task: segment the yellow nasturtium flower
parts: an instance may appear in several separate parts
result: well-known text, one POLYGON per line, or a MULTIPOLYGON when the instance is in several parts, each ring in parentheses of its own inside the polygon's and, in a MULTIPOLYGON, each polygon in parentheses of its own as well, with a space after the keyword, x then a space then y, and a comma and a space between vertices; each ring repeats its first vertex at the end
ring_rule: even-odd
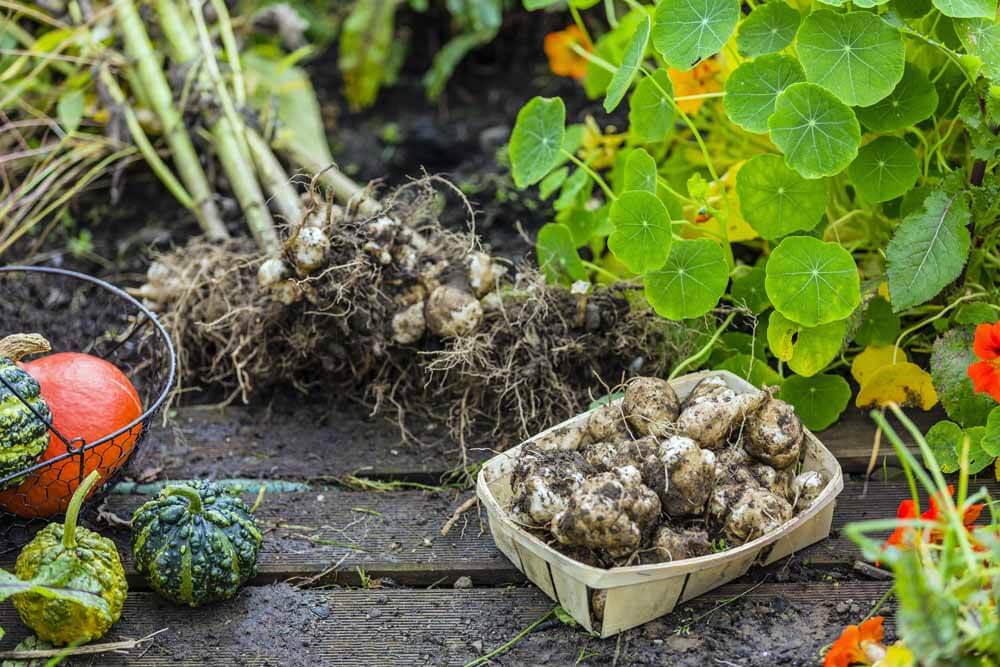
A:
MULTIPOLYGON (((717 60, 710 58, 701 61, 688 71, 680 71, 672 68, 668 70, 668 75, 671 81, 675 98, 679 98, 721 91, 722 85, 719 75, 721 67, 717 60)), ((677 102, 677 106, 687 114, 694 114, 698 112, 707 99, 682 100, 677 102)))

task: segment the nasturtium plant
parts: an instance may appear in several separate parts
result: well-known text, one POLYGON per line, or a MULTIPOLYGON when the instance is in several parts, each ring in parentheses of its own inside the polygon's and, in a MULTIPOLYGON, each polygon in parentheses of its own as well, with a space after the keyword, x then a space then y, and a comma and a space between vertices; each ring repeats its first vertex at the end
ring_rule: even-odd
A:
POLYGON ((833 425, 848 405, 885 408, 896 402, 926 411, 940 402, 960 433, 980 438, 977 466, 1000 447, 1000 412, 990 432, 986 420, 998 401, 974 388, 968 368, 984 361, 974 354, 970 327, 1000 321, 1000 136, 1000 29, 995 0, 779 0, 743 4, 736 0, 660 0, 628 3, 628 12, 617 16, 615 3, 573 2, 574 32, 588 35, 594 46, 573 50, 587 64, 582 91, 616 117, 567 117, 559 98, 534 98, 519 113, 507 151, 517 187, 538 185, 541 198, 552 202, 553 218, 538 232, 537 253, 548 281, 616 283, 632 306, 686 324, 704 350, 684 365, 729 369, 759 386, 778 386, 809 427, 818 430, 833 425))

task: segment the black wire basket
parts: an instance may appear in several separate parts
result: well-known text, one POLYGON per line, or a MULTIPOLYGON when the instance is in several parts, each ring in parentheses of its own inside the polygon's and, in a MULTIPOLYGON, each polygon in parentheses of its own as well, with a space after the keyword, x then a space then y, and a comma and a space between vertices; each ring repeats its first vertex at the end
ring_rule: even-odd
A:
POLYGON ((110 489, 146 436, 155 417, 170 393, 176 370, 176 357, 169 335, 149 310, 121 289, 93 277, 61 269, 44 267, 0 266, 0 337, 16 333, 40 333, 51 343, 53 352, 73 351, 87 353, 112 363, 129 378, 139 395, 143 413, 128 424, 89 443, 70 433, 61 433, 0 376, 0 382, 47 425, 50 435, 49 451, 37 463, 0 477, 0 555, 21 548, 42 525, 59 518, 60 514, 48 515, 39 509, 68 498, 90 470, 99 468, 104 476, 101 486, 86 502, 91 508, 110 489))

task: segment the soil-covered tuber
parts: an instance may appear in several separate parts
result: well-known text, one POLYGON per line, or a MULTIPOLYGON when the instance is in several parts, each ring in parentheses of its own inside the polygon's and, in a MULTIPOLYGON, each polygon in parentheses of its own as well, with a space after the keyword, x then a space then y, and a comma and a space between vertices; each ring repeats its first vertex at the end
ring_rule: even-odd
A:
POLYGON ((798 461, 804 436, 803 425, 791 405, 778 399, 768 396, 764 404, 750 415, 747 421, 747 436, 744 441, 747 451, 756 459, 777 469, 785 469, 798 461))
POLYGON ((427 325, 431 332, 440 337, 459 337, 471 335, 478 329, 483 317, 483 309, 479 302, 473 295, 458 288, 446 285, 435 288, 426 302, 425 316, 427 325))
POLYGON ((741 544, 752 540, 776 529, 793 517, 792 507, 788 502, 771 491, 758 487, 750 487, 745 489, 733 503, 725 523, 724 532, 729 540, 741 544))
POLYGON ((712 451, 703 449, 692 439, 682 436, 672 436, 661 443, 658 451, 644 462, 642 472, 646 484, 657 493, 661 501, 664 513, 672 517, 698 514, 702 512, 715 485, 716 459, 712 451))
POLYGON ((626 420, 633 431, 641 435, 660 437, 666 437, 671 434, 680 411, 680 403, 671 385, 665 380, 653 377, 639 377, 629 382, 625 389, 622 407, 626 420))
POLYGON ((624 413, 620 405, 608 403, 601 406, 590 413, 587 423, 587 429, 589 436, 593 442, 619 442, 630 438, 629 430, 626 425, 624 413))
POLYGON ((716 376, 710 376, 698 384, 687 399, 677 420, 676 431, 696 441, 706 449, 716 450, 726 445, 732 433, 740 431, 747 413, 755 409, 761 400, 757 394, 747 393, 739 394, 727 386, 724 381, 716 376))
POLYGON ((527 524, 546 525, 560 512, 565 509, 571 496, 594 471, 578 452, 562 450, 547 450, 527 449, 519 455, 512 474, 513 508, 517 518, 527 524))
POLYGON ((668 525, 661 525, 657 530, 653 543, 654 557, 657 562, 668 562, 703 556, 712 553, 712 545, 707 532, 703 529, 678 529, 668 525))
POLYGON ((537 438, 532 443, 532 447, 543 450, 561 449, 566 450, 579 450, 590 440, 585 426, 574 423, 555 427, 537 438))
POLYGON ((552 532, 561 543, 605 551, 612 558, 621 558, 639 549, 645 536, 653 529, 660 515, 660 501, 656 494, 642 484, 639 471, 633 467, 624 467, 588 478, 574 491, 566 508, 553 519, 551 526, 552 532))
POLYGON ((797 513, 804 511, 810 507, 819 497, 826 485, 826 480, 823 474, 815 471, 808 471, 800 474, 794 478, 792 485, 792 494, 790 500, 794 504, 794 508, 797 513))

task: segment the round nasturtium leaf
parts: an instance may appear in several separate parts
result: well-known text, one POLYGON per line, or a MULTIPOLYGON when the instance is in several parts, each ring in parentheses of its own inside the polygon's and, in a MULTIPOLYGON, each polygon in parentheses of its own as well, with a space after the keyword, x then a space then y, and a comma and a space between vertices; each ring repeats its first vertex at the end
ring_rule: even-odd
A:
POLYGON ((587 272, 577 252, 577 248, 570 230, 566 225, 549 223, 545 225, 539 230, 536 241, 536 249, 538 262, 548 281, 554 283, 571 283, 575 281, 587 279, 587 272))
POLYGON ((907 63, 902 78, 889 95, 871 106, 860 107, 855 110, 858 118, 865 127, 877 132, 889 132, 911 126, 931 116, 937 107, 939 100, 937 90, 923 71, 914 65, 907 63))
POLYGON ((920 173, 918 159, 915 151, 901 138, 890 136, 882 136, 860 148, 858 155, 848 168, 848 173, 855 189, 867 202, 883 202, 902 196, 915 185, 920 173))
POLYGON ((973 327, 955 327, 946 332, 934 342, 930 361, 931 375, 942 404, 949 418, 966 427, 985 424, 990 412, 996 404, 990 395, 975 393, 967 372, 969 365, 979 360, 973 352, 973 327))
POLYGON ((960 469, 962 452, 965 438, 969 438, 968 462, 970 475, 980 472, 992 463, 994 457, 983 448, 983 439, 986 434, 986 428, 980 426, 964 429, 952 421, 943 420, 933 425, 927 432, 925 438, 936 460, 941 471, 947 474, 956 472, 960 469))
POLYGON ((726 370, 744 379, 751 384, 759 388, 781 386, 785 380, 773 369, 760 359, 748 354, 737 354, 726 359, 717 366, 718 370, 726 370))
POLYGON ((984 18, 995 19, 997 8, 997 0, 933 0, 933 4, 940 12, 946 16, 954 18, 984 18))
POLYGON ((734 273, 732 284, 731 293, 734 304, 748 308, 753 314, 760 314, 770 306, 770 301, 766 293, 765 284, 766 270, 764 266, 755 266, 753 267, 742 267, 734 273))
POLYGON ((652 36, 654 46, 671 67, 684 71, 691 69, 698 60, 719 52, 732 33, 740 16, 740 0, 661 0, 656 6, 652 36))
POLYGON ((565 107, 561 98, 551 98, 535 97, 522 107, 517 116, 509 145, 509 153, 515 185, 520 189, 541 181, 560 160, 565 131, 565 107))
POLYGON ((1000 78, 1000 23, 992 19, 972 18, 956 22, 956 31, 960 40, 968 53, 981 59, 984 73, 991 79, 995 81, 1000 78))
POLYGON ((793 322, 776 312, 770 316, 767 331, 768 344, 775 356, 786 363, 791 370, 802 376, 812 376, 820 372, 835 359, 843 346, 847 330, 847 320, 841 320, 814 327, 805 327, 793 322))
POLYGON ((853 359, 851 366, 852 377, 858 382, 859 386, 864 386, 874 373, 884 367, 898 363, 905 363, 909 361, 905 350, 899 349, 892 345, 884 346, 868 346, 853 359))
POLYGON ((724 109, 731 121, 750 132, 763 133, 768 132, 768 118, 774 111, 776 98, 790 85, 805 81, 805 75, 797 60, 790 56, 779 54, 770 54, 743 63, 732 72, 726 82, 725 87, 724 109))
POLYGON ((773 251, 767 263, 765 286, 775 310, 794 322, 808 327, 812 327, 847 318, 860 303, 860 280, 855 262, 851 254, 837 243, 822 241, 813 237, 793 236, 784 239, 773 251))
POLYGON ((788 87, 776 100, 774 113, 768 119, 771 139, 784 153, 786 163, 806 178, 818 178, 835 175, 849 165, 857 155, 861 136, 859 124, 852 110, 824 88, 811 83, 795 83, 788 87))
POLYGON ((868 375, 856 398, 856 405, 860 408, 885 407, 892 402, 902 406, 916 406, 926 411, 932 408, 939 401, 930 374, 912 362, 898 362, 883 366, 868 375))
POLYGON ((831 374, 820 374, 810 377, 792 376, 786 379, 781 387, 780 398, 792 405, 803 424, 812 431, 822 431, 834 423, 848 406, 851 396, 851 387, 842 376, 831 374))
POLYGON ((828 182, 824 179, 806 179, 785 165, 781 157, 771 154, 754 156, 738 171, 736 189, 740 203, 740 209, 745 220, 765 239, 776 239, 796 231, 809 231, 817 225, 826 210, 828 195, 828 182))
POLYGON ((758 6, 739 25, 736 41, 738 50, 746 55, 754 57, 780 51, 792 43, 801 21, 801 14, 782 0, 774 0, 758 6))
POLYGON ((889 302, 880 296, 876 296, 869 301, 864 312, 861 324, 854 336, 854 342, 864 346, 884 346, 893 344, 901 331, 901 321, 899 315, 894 312, 889 302))
POLYGON ((985 432, 981 444, 984 451, 992 457, 1000 457, 1000 405, 990 410, 985 427, 985 432))
POLYGON ((648 43, 651 27, 649 16, 644 16, 629 41, 625 49, 622 62, 614 73, 607 89, 604 102, 604 108, 607 113, 611 113, 623 100, 633 81, 640 65, 648 43))
POLYGON ((624 191, 639 190, 657 194, 657 164, 654 158, 643 148, 637 148, 630 153, 626 161, 624 176, 624 191))
POLYGON ((797 50, 808 81, 818 84, 829 90, 846 104, 864 106, 873 104, 890 94, 903 75, 905 60, 905 51, 902 37, 898 30, 871 12, 850 12, 842 14, 823 9, 813 12, 804 19, 797 34, 797 50))
POLYGON ((673 126, 675 113, 673 105, 668 97, 673 94, 672 84, 666 69, 658 69, 650 76, 644 76, 636 86, 630 98, 629 120, 630 130, 645 142, 659 142, 665 139, 673 126))
POLYGON ((653 194, 646 191, 625 191, 611 205, 609 216, 614 229, 608 239, 608 246, 617 258, 633 273, 642 274, 659 269, 664 265, 670 252, 672 239, 670 218, 665 205, 653 194))
POLYGON ((729 280, 729 269, 722 249, 717 242, 707 239, 675 240, 666 264, 661 270, 647 274, 644 278, 646 298, 658 314, 672 320, 678 320, 702 316, 716 306, 724 293, 729 280))

